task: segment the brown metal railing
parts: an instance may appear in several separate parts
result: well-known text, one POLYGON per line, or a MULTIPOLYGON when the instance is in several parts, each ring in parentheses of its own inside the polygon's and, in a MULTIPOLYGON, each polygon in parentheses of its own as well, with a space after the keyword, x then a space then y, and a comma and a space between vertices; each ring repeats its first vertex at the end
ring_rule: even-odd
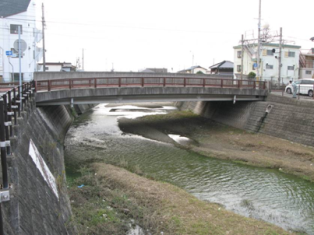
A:
POLYGON ((72 79, 50 80, 35 81, 36 91, 48 91, 70 89, 102 88, 109 87, 205 87, 228 88, 235 88, 239 89, 243 88, 250 89, 266 89, 266 81, 239 80, 229 79, 198 78, 182 78, 164 77, 160 78, 152 77, 145 78, 141 77, 118 77, 120 78, 114 77, 110 78, 106 77, 107 78, 80 78, 72 79))

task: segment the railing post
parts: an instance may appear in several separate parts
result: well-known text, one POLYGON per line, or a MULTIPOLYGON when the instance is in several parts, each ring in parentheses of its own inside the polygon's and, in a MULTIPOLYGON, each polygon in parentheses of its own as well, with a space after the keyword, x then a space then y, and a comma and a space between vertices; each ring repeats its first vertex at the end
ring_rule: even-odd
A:
POLYGON ((221 79, 221 88, 223 88, 223 79, 221 79))
POLYGON ((73 80, 69 79, 69 88, 71 91, 72 85, 72 83, 71 85, 72 81, 73 80))
POLYGON ((121 78, 118 78, 118 86, 121 87, 121 78))
POLYGON ((253 89, 256 89, 256 81, 254 81, 253 84, 253 89))
MULTIPOLYGON (((8 91, 8 117, 9 115, 8 121, 12 123, 12 100, 11 95, 11 91, 12 90, 8 91)), ((10 127, 10 137, 13 137, 13 128, 11 124, 10 127)))
POLYGON ((7 95, 5 94, 2 96, 3 100, 3 105, 4 113, 3 111, 4 117, 5 134, 6 146, 7 152, 7 156, 8 155, 12 154, 10 152, 10 146, 9 142, 10 144, 9 128, 10 122, 8 122, 7 105, 7 95))
POLYGON ((37 81, 34 80, 33 83, 34 88, 35 88, 34 92, 37 92, 37 81))
POLYGON ((144 87, 144 77, 142 77, 142 87, 144 87))
POLYGON ((89 79, 89 87, 91 87, 91 79, 89 79))
POLYGON ((163 78, 163 87, 166 87, 166 78, 163 78))
POLYGON ((206 85, 206 80, 207 79, 203 78, 203 86, 205 89, 206 85))
POLYGON ((4 116, 4 102, 2 98, 0 100, 0 139, 1 157, 2 175, 3 184, 3 188, 7 189, 9 187, 8 180, 7 166, 6 151, 5 129, 4 116))
MULTIPOLYGON (((13 94, 15 107, 17 104, 18 108, 17 108, 18 110, 18 117, 20 117, 20 107, 18 103, 15 101, 17 101, 16 88, 13 88, 13 94)), ((14 116, 15 122, 14 121, 15 126, 17 124, 17 120, 16 109, 14 109, 14 116)))
POLYGON ((27 85, 26 83, 22 85, 22 95, 21 93, 22 97, 22 109, 23 111, 26 104, 27 99, 28 101, 28 95, 24 93, 26 93, 26 89, 27 85))
POLYGON ((52 81, 48 80, 48 91, 51 91, 51 82, 52 81))
POLYGON ((184 87, 186 87, 186 78, 184 78, 184 87))
POLYGON ((238 81, 238 85, 237 83, 239 90, 241 87, 241 80, 235 80, 238 81))
POLYGON ((94 78, 94 87, 96 90, 97 86, 97 78, 94 78))

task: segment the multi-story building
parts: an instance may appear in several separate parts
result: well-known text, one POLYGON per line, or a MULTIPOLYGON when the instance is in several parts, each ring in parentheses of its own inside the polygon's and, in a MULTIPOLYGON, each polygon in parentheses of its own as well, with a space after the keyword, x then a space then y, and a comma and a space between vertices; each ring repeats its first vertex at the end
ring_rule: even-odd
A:
POLYGON ((18 52, 20 44, 21 54, 21 69, 22 79, 25 81, 29 81, 33 79, 33 74, 37 67, 37 63, 42 57, 42 49, 37 47, 37 43, 42 39, 42 33, 36 29, 36 5, 35 0, 1 0, 0 5, 0 76, 0 80, 7 82, 19 79, 19 59, 18 52), (20 43, 19 42, 18 28, 20 28, 20 43))
POLYGON ((314 78, 314 48, 313 48, 310 50, 302 51, 300 54, 300 78, 314 78))
MULTIPOLYGON (((281 52, 281 66, 279 67, 279 44, 271 43, 263 43, 261 47, 260 56, 260 68, 259 72, 260 76, 259 80, 271 81, 276 83, 278 82, 286 84, 291 80, 297 80, 299 76, 299 64, 300 46, 283 44, 281 52), (279 77, 279 68, 281 73, 280 78, 279 77)), ((257 74, 256 68, 257 64, 256 54, 258 45, 256 44, 244 44, 243 52, 243 68, 241 68, 242 52, 242 45, 236 46, 234 48, 234 71, 235 75, 239 78, 241 75, 241 69, 246 77, 251 71, 257 74)))

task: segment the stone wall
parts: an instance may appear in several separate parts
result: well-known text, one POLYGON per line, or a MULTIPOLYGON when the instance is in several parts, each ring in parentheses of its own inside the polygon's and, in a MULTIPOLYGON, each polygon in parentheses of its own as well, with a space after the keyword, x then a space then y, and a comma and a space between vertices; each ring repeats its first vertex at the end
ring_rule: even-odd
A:
POLYGON ((296 100, 291 98, 272 95, 269 95, 266 101, 250 102, 237 102, 234 104, 231 102, 185 102, 176 104, 183 110, 189 110, 218 122, 241 129, 257 133, 261 133, 311 146, 314 146, 314 101, 310 100, 296 100), (272 109, 269 113, 265 113, 268 105, 272 105, 272 109))
MULTIPOLYGON (((71 222, 71 210, 67 192, 65 173, 63 149, 63 143, 66 133, 72 122, 71 111, 69 107, 61 106, 51 106, 36 108, 33 100, 27 106, 20 119, 18 117, 18 125, 14 127, 14 137, 11 141, 13 154, 8 157, 8 164, 9 182, 12 187, 10 191, 11 197, 10 201, 1 203, 2 209, 4 229, 6 235, 26 234, 30 235, 57 234, 55 235, 72 234, 78 234, 71 222), (55 195, 39 171, 29 155, 29 146, 31 138, 56 180, 59 196, 59 200, 55 195)), ((82 113, 87 107, 80 107, 82 113)))

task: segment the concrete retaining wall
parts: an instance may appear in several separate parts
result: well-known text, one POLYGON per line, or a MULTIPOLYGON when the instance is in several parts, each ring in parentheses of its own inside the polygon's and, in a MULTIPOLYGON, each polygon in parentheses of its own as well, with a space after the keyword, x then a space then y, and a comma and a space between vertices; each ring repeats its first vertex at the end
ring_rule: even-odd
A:
MULTIPOLYGON (((18 125, 14 127, 14 137, 11 142, 13 152, 12 156, 8 156, 9 177, 9 181, 12 186, 11 192, 11 201, 2 203, 2 209, 5 235, 12 235, 23 234, 32 235, 40 235, 47 234, 51 235, 76 234, 75 228, 71 225, 71 212, 69 200, 67 194, 63 149, 63 142, 67 131, 72 122, 71 112, 70 108, 63 106, 50 106, 39 108, 35 107, 34 101, 27 105, 26 111, 22 113, 23 118, 18 118, 18 125), (59 196, 59 201, 47 183, 29 155, 29 148, 30 138, 33 141, 48 167, 56 180, 59 196)), ((90 106, 82 107, 78 107, 81 113, 90 106)))
POLYGON ((266 101, 252 102, 238 102, 234 104, 231 102, 186 102, 178 104, 179 107, 184 110, 189 110, 218 122, 244 130, 261 133, 311 146, 314 146, 314 101, 293 100, 292 98, 269 95, 266 101), (270 112, 266 115, 266 108, 270 105, 274 105, 270 112))

